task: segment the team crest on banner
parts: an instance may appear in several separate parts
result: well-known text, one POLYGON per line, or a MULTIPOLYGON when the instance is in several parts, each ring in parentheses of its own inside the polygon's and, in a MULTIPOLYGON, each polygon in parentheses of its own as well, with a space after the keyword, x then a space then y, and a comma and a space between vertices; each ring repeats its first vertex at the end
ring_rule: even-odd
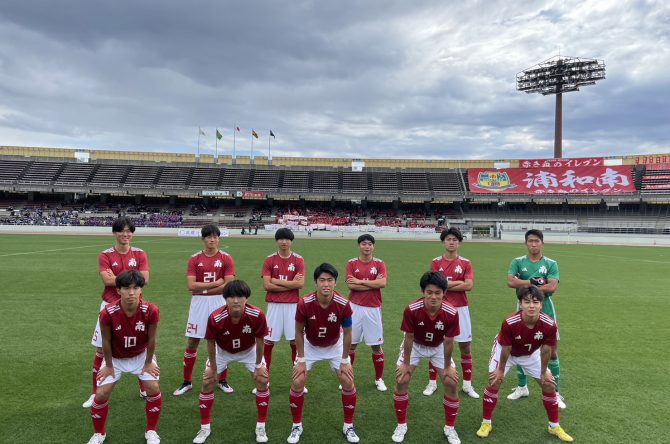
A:
POLYGON ((482 171, 478 173, 477 182, 474 187, 493 192, 499 192, 510 189, 516 188, 518 186, 511 183, 507 172, 497 171, 482 171))

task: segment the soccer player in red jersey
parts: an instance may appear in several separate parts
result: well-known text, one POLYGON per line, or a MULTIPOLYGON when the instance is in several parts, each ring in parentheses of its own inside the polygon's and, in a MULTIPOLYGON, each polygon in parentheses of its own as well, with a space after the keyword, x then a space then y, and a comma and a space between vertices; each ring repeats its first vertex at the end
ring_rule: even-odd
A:
POLYGON ((387 285, 387 273, 384 261, 373 256, 375 245, 375 238, 369 234, 364 234, 358 237, 359 256, 348 261, 345 268, 347 286, 350 290, 349 299, 353 312, 352 343, 349 355, 353 366, 355 358, 356 347, 363 339, 372 349, 372 358, 375 371, 375 385, 379 391, 386 391, 387 388, 383 380, 384 360, 383 344, 382 305, 381 289, 387 285))
POLYGON ((443 384, 445 393, 443 400, 445 423, 443 431, 450 444, 460 444, 460 440, 454 427, 459 408, 458 387, 458 375, 452 357, 454 339, 459 333, 458 311, 443 299, 448 283, 446 278, 440 272, 425 272, 420 280, 420 286, 423 296, 408 305, 404 311, 401 329, 404 333, 404 338, 397 363, 396 374, 396 383, 394 395, 394 404, 397 420, 397 426, 392 436, 393 442, 403 442, 407 429, 407 413, 409 402, 408 387, 413 373, 422 359, 429 359, 443 384))
POLYGON ((573 438, 564 431, 559 423, 559 411, 555 380, 548 368, 548 364, 552 353, 552 347, 556 344, 557 326, 555 321, 549 316, 541 312, 544 300, 544 293, 537 287, 533 285, 520 288, 517 294, 520 310, 511 314, 504 319, 502 326, 494 342, 489 365, 489 383, 485 389, 483 399, 483 422, 476 434, 485 439, 492 431, 492 415, 497 403, 499 390, 508 371, 515 365, 520 366, 526 374, 531 375, 541 386, 543 393, 543 404, 549 419, 548 432, 565 442, 572 442, 573 438))
MULTIPOLYGON (((192 389, 192 375, 197 356, 197 351, 200 340, 205 336, 209 314, 227 304, 222 294, 225 286, 235 278, 234 262, 229 254, 219 250, 220 232, 219 228, 213 224, 208 224, 201 229, 201 233, 204 249, 192 255, 188 261, 187 272, 187 286, 192 295, 185 335, 188 338, 183 360, 183 384, 173 392, 173 396, 180 396, 192 389)), ((223 372, 219 377, 219 387, 226 393, 232 393, 233 389, 228 384, 226 379, 227 373, 223 372)))
POLYGON ((257 389, 256 395, 257 419, 255 433, 257 442, 267 442, 268 438, 265 430, 265 426, 270 398, 268 383, 269 376, 263 358, 263 339, 267 332, 267 324, 265 314, 258 308, 246 302, 252 293, 246 282, 239 280, 233 280, 224 287, 223 294, 226 304, 209 315, 205 337, 207 341, 208 359, 203 377, 202 390, 199 397, 201 424, 201 428, 194 440, 194 444, 203 443, 211 433, 211 413, 214 401, 214 391, 217 373, 223 372, 231 362, 243 363, 250 373, 257 389))
MULTIPOLYGON (((430 270, 440 272, 447 278, 449 286, 445 294, 445 300, 451 305, 456 308, 459 314, 459 324, 460 333, 455 339, 459 346, 461 357, 462 379, 462 391, 476 400, 479 396, 472 386, 472 356, 471 352, 472 328, 468 304, 467 292, 472 291, 474 278, 471 261, 459 255, 458 250, 463 239, 461 232, 458 228, 452 227, 441 233, 440 238, 445 248, 445 253, 431 261, 430 270)), ((437 387, 437 375, 433 367, 429 363, 429 382, 422 394, 429 396, 433 394, 437 387)))
POLYGON ((304 261, 301 256, 292 251, 292 245, 294 238, 293 232, 288 228, 281 228, 276 231, 275 236, 278 251, 270 255, 265 259, 261 274, 263 281, 263 286, 266 291, 268 334, 265 339, 264 356, 268 371, 270 371, 274 344, 280 340, 283 335, 290 342, 292 361, 295 361, 296 352, 295 329, 295 315, 297 305, 300 299, 299 291, 304 285, 304 261))
POLYGON ((155 358, 156 334, 159 321, 159 310, 155 305, 142 299, 142 290, 145 284, 144 276, 138 270, 130 270, 120 273, 115 280, 115 286, 120 299, 107 305, 99 315, 103 353, 104 357, 97 375, 97 388, 90 414, 95 432, 87 444, 102 444, 106 437, 106 421, 108 414, 108 400, 116 384, 124 373, 131 373, 143 381, 147 396, 145 407, 147 422, 145 436, 147 444, 160 444, 160 439, 156 431, 156 426, 160 416, 162 405, 162 398, 158 383, 160 371, 155 358))
MULTIPOLYGON (((98 257, 98 271, 104 286, 102 294, 102 301, 99 311, 100 313, 108 303, 118 302, 119 298, 115 285, 115 279, 122 272, 128 270, 138 270, 145 279, 145 286, 149 279, 149 266, 146 254, 143 250, 130 246, 135 230, 135 226, 130 218, 123 216, 118 218, 113 222, 112 229, 116 241, 114 246, 101 252, 98 257)), ((102 344, 102 338, 98 318, 91 342, 96 348, 92 369, 92 395, 81 405, 84 409, 92 406, 97 387, 97 373, 100 368, 103 359, 102 344)), ((139 380, 140 388, 140 395, 144 398, 146 394, 141 380, 139 380)))
POLYGON ((354 429, 353 422, 357 398, 352 366, 349 355, 352 338, 352 310, 349 302, 335 291, 338 272, 331 264, 323 263, 316 268, 313 275, 317 291, 307 295, 299 302, 295 316, 295 323, 297 355, 293 371, 289 400, 293 422, 291 433, 287 440, 288 443, 298 443, 303 432, 302 418, 304 399, 304 388, 308 373, 316 362, 327 361, 338 376, 342 389, 342 402, 344 413, 343 433, 349 443, 356 443, 360 441, 354 429))

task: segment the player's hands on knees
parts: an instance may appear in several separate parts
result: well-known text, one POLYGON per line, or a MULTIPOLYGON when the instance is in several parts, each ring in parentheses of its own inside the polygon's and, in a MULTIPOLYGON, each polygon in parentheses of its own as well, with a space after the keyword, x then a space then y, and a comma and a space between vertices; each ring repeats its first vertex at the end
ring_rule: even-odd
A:
POLYGON ((306 363, 302 362, 296 362, 294 365, 292 374, 293 380, 296 380, 298 377, 306 375, 306 363))
POLYGON ((345 382, 352 386, 353 386, 354 382, 353 368, 351 364, 347 364, 341 363, 339 369, 341 380, 343 387, 346 385, 345 382))
POLYGON ((96 378, 99 383, 103 381, 108 377, 114 377, 115 373, 113 367, 106 366, 102 367, 101 367, 97 374, 97 378, 96 378))
POLYGON ((556 382, 553 376, 549 370, 547 370, 542 376, 540 379, 540 384, 544 387, 551 387, 555 389, 556 385, 556 382))
POLYGON ((210 365, 208 365, 203 373, 203 382, 206 383, 215 381, 215 380, 217 376, 216 370, 210 365))
POLYGON ((442 379, 443 384, 446 384, 450 382, 454 383, 458 383, 459 378, 458 373, 455 368, 451 367, 452 366, 447 366, 444 371, 443 381, 442 379))
POLYGON ((269 378, 269 374, 265 365, 263 365, 259 368, 256 368, 253 375, 254 382, 259 382, 263 384, 267 383, 269 378))
POLYGON ((396 382, 401 385, 408 384, 410 380, 411 376, 411 370, 409 365, 404 363, 396 368, 396 382))
POLYGON ((488 377, 489 383, 492 387, 498 386, 502 385, 504 378, 504 374, 502 370, 497 368, 492 372, 490 372, 488 377))
POLYGON ((160 369, 156 363, 152 362, 145 364, 142 370, 142 374, 146 373, 154 377, 159 377, 160 373, 160 369))

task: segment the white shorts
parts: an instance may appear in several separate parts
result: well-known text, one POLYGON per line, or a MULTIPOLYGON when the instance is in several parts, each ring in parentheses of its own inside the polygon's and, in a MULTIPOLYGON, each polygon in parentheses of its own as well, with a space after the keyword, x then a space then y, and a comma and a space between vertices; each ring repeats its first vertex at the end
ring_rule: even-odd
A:
POLYGON ((277 303, 269 302, 267 305, 267 311, 266 316, 268 327, 268 334, 264 339, 273 342, 281 341, 282 333, 286 340, 291 341, 295 340, 295 320, 297 303, 277 303))
POLYGON ((459 335, 454 338, 454 341, 459 343, 468 342, 472 342, 472 328, 470 315, 468 306, 464 306, 460 307, 457 307, 459 318, 459 327, 460 331, 459 335))
POLYGON ((383 331, 381 307, 375 307, 361 306, 350 302, 353 312, 352 321, 352 344, 358 344, 364 340, 366 345, 371 346, 383 344, 383 331))
MULTIPOLYGON (((536 379, 540 379, 541 375, 541 364, 540 349, 538 349, 530 355, 524 356, 514 356, 510 355, 505 366, 504 374, 507 374, 511 367, 517 365, 521 367, 526 375, 529 375, 536 379)), ((493 372, 498 366, 500 360, 500 356, 502 351, 502 347, 497 340, 494 340, 489 365, 489 372, 493 372)))
MULTIPOLYGON (((410 365, 415 367, 420 363, 421 359, 428 359, 436 369, 444 369, 444 344, 434 347, 428 347, 414 342, 412 348, 410 359, 410 365)), ((396 364, 399 367, 404 361, 404 348, 401 342, 400 354, 396 364)), ((450 365, 455 368, 455 364, 452 358, 450 365)))
MULTIPOLYGON (((96 327, 95 327, 91 341, 91 345, 95 347, 100 348, 102 347, 102 338, 99 320, 99 315, 96 322, 96 327)), ((101 312, 108 303, 109 302, 103 301, 102 302, 100 306, 99 313, 101 312)))
POLYGON ((341 363, 343 348, 343 338, 341 334, 337 343, 331 346, 326 347, 314 346, 305 338, 304 345, 304 349, 307 371, 310 371, 312 367, 316 362, 323 361, 329 361, 330 365, 333 370, 339 370, 341 363))
MULTIPOLYGON (((158 381, 160 377, 155 377, 147 373, 141 373, 146 359, 146 350, 139 355, 129 358, 114 358, 113 360, 114 376, 109 376, 102 381, 97 383, 98 386, 101 386, 118 382, 124 373, 130 373, 137 376, 141 381, 158 381)), ((153 363, 157 364, 155 354, 152 359, 153 363)), ((104 359, 102 360, 101 369, 106 365, 104 359)))
MULTIPOLYGON (((244 365, 247 369, 249 371, 253 373, 255 371, 256 359, 256 349, 255 345, 244 351, 233 354, 226 351, 217 345, 216 348, 216 356, 217 374, 221 373, 226 369, 231 362, 238 362, 244 365)), ((209 359, 207 359, 206 368, 211 366, 209 359)), ((261 360, 262 364, 265 365, 264 359, 261 360)))
POLYGON ((209 315, 214 311, 226 304, 225 300, 222 295, 208 296, 193 295, 191 301, 188 319, 185 332, 185 337, 198 338, 204 338, 206 331, 209 315))

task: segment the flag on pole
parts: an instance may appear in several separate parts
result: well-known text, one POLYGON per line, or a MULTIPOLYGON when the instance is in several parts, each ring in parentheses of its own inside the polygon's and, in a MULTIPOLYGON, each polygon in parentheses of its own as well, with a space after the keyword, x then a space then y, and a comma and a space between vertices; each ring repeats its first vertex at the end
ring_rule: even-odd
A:
POLYGON ((236 126, 236 131, 239 132, 240 132, 240 128, 236 126))
POLYGON ((216 129, 216 136, 217 140, 221 140, 222 138, 222 134, 220 133, 218 129, 216 129))
POLYGON ((257 139, 258 139, 259 136, 258 135, 255 131, 256 130, 252 130, 252 136, 257 139))
POLYGON ((270 136, 274 138, 275 138, 275 135, 271 129, 270 131, 270 136))
POLYGON ((199 127, 199 134, 203 136, 206 136, 205 132, 199 127))

